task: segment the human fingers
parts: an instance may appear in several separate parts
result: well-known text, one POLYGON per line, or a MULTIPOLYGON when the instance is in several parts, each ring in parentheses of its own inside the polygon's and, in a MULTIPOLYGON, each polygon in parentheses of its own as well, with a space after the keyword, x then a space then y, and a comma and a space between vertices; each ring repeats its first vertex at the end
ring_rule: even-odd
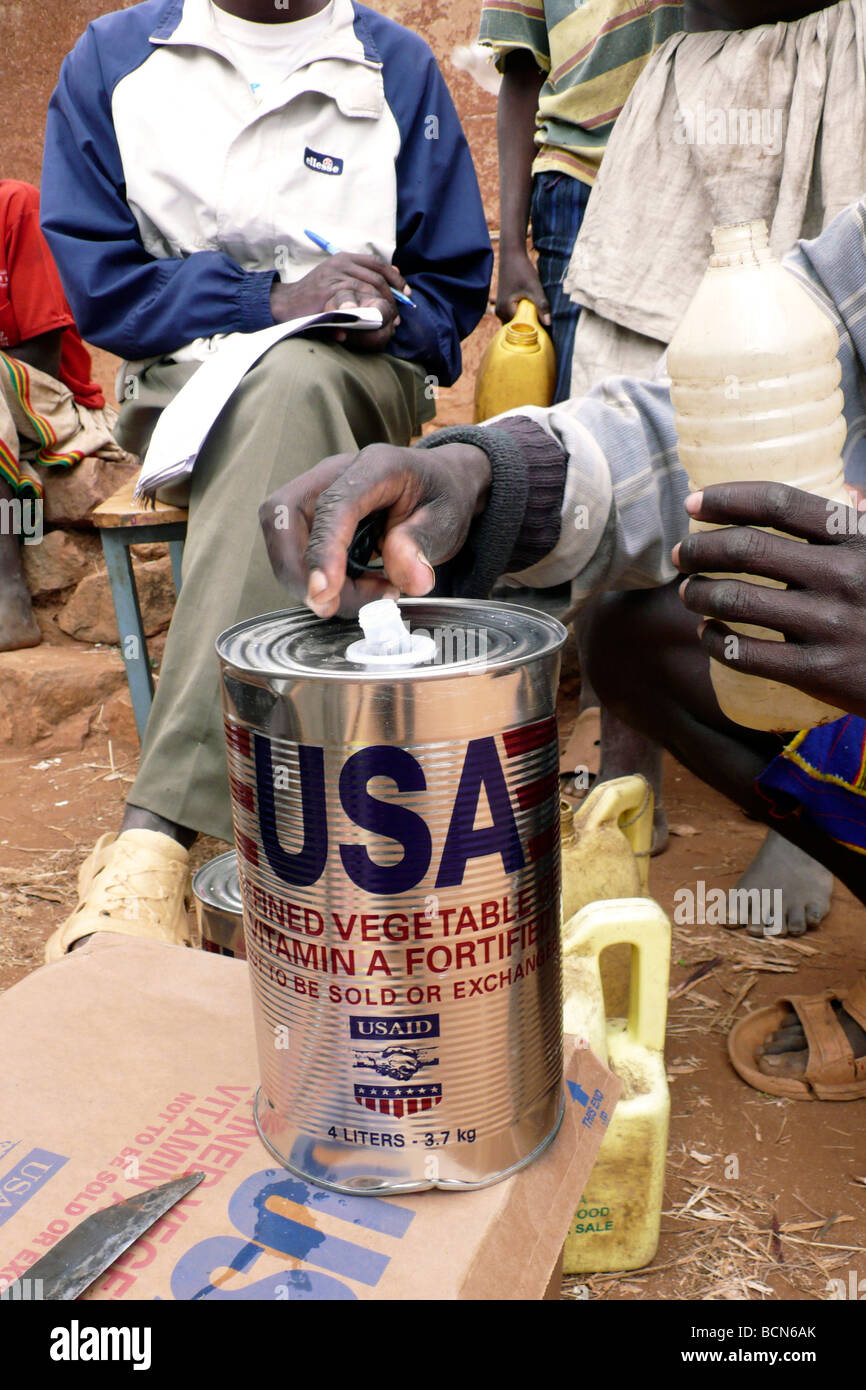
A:
POLYGON ((397 267, 373 256, 358 254, 350 257, 353 264, 358 267, 362 267, 384 278, 392 288, 397 289, 409 295, 411 288, 397 267))
POLYGON ((674 563, 684 574, 748 574, 800 587, 819 588, 826 575, 836 564, 835 548, 807 546, 798 541, 750 527, 734 525, 693 533, 678 544, 674 552, 674 563))
POLYGON ((296 597, 302 601, 307 592, 307 574, 304 559, 318 496, 357 458, 353 452, 328 457, 266 498, 259 507, 259 518, 274 575, 296 597))
MULTIPOLYGON (((320 616, 329 616, 342 609, 348 552, 358 525, 365 517, 376 511, 394 512, 398 520, 409 517, 422 496, 422 484, 416 464, 419 452, 378 444, 361 451, 330 485, 317 495, 303 563, 308 576, 307 601, 320 616)), ((389 582, 399 585, 398 577, 390 574, 385 563, 385 571, 389 582)))
POLYGON ((804 641, 821 638, 825 629, 825 604, 822 598, 795 590, 781 589, 746 582, 742 579, 690 577, 680 586, 679 593, 686 608, 706 618, 767 628, 782 633, 786 638, 804 641))
POLYGON ((710 657, 742 674, 755 676, 793 686, 807 693, 817 693, 814 688, 819 674, 807 648, 795 642, 757 638, 732 631, 726 624, 712 618, 698 629, 701 645, 710 657))
POLYGON ((346 556, 359 520, 374 511, 387 510, 386 529, 381 551, 387 578, 404 592, 417 596, 429 592, 434 582, 433 566, 454 555, 464 542, 472 519, 482 505, 490 479, 490 464, 484 451, 468 445, 450 445, 424 450, 378 445, 363 450, 349 467, 318 497, 305 560, 310 579, 310 598, 323 617, 337 611, 345 577, 346 556))
POLYGON ((828 524, 837 520, 839 512, 846 510, 842 505, 781 483, 771 482, 715 484, 687 497, 685 505, 689 515, 701 521, 726 525, 751 525, 767 527, 820 544, 837 544, 844 536, 840 537, 835 526, 828 524))

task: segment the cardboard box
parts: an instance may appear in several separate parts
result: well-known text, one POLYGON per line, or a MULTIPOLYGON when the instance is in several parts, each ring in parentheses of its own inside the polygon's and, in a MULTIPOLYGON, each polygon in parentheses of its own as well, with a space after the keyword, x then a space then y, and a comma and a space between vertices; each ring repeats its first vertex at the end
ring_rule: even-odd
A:
POLYGON ((60 962, 41 969, 0 997, 0 1287, 7 1288, 90 1212, 191 1170, 204 1170, 207 1178, 104 1273, 84 1297, 104 1300, 179 1299, 541 1300, 556 1276, 563 1241, 619 1092, 619 1084, 591 1053, 569 1042, 566 1051, 566 1117, 556 1142, 533 1165, 502 1183, 474 1193, 427 1192, 404 1198, 344 1197, 314 1186, 277 1167, 258 1137, 250 1109, 258 1077, 246 963, 151 942, 104 935, 60 962))

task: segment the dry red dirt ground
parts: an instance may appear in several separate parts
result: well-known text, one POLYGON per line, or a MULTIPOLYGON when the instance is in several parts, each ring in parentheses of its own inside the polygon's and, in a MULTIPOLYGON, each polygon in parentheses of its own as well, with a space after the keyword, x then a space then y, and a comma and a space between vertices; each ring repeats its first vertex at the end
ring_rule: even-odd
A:
MULTIPOLYGON (((675 927, 667 1053, 672 1109, 664 1214, 659 1251, 651 1268, 629 1275, 566 1279, 565 1296, 596 1299, 658 1298, 762 1301, 828 1298, 830 1280, 840 1279, 848 1291, 863 1278, 862 1296, 866 1297, 866 1101, 830 1104, 780 1101, 747 1088, 729 1067, 724 1043, 730 1018, 769 1002, 787 989, 802 992, 845 981, 866 966, 866 911, 837 885, 829 918, 798 945, 769 941, 750 942, 743 933, 713 926, 675 927), (702 964, 718 960, 711 970, 682 991, 702 964)), ((0 756, 0 864, 0 989, 7 988, 40 965, 44 941, 74 903, 75 869, 99 833, 116 826, 137 759, 137 748, 96 733, 81 752, 0 756)), ((703 879, 709 887, 730 888, 762 839, 763 830, 671 761, 666 772, 666 797, 670 822, 686 829, 652 865, 651 892, 672 915, 676 889, 703 879)), ((223 848, 212 840, 195 846, 197 864, 223 848)), ((574 704, 566 699, 563 724, 570 725, 574 704)))

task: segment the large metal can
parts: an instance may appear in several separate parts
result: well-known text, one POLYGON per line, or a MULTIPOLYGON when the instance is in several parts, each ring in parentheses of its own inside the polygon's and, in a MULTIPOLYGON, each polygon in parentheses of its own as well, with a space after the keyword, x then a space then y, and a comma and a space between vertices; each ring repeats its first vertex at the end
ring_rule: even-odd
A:
POLYGON ((429 599, 400 602, 415 641, 433 653, 422 665, 400 655, 370 664, 356 655, 359 627, 347 620, 320 621, 303 608, 269 615, 231 627, 218 639, 232 803, 261 1075, 255 1115, 263 1141, 288 1169, 336 1191, 389 1193, 483 1187, 526 1165, 554 1138, 562 1116, 562 1062, 558 757, 555 702, 564 627, 546 615, 513 605, 429 599))
POLYGON ((236 852, 231 851, 208 861, 193 875, 192 886, 202 950, 231 957, 245 958, 245 947, 240 887, 236 852))

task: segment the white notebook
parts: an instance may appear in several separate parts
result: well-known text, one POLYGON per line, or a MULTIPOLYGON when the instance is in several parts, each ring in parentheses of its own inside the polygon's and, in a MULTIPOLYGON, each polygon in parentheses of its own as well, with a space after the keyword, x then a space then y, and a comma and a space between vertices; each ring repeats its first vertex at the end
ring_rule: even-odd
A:
POLYGON ((254 333, 229 335, 199 368, 160 415, 141 468, 134 496, 153 495, 156 490, 181 481, 190 475, 211 428, 244 376, 267 350, 282 339, 300 334, 311 327, 338 327, 353 330, 375 330, 383 325, 379 309, 360 307, 351 311, 336 311, 302 317, 254 333))

